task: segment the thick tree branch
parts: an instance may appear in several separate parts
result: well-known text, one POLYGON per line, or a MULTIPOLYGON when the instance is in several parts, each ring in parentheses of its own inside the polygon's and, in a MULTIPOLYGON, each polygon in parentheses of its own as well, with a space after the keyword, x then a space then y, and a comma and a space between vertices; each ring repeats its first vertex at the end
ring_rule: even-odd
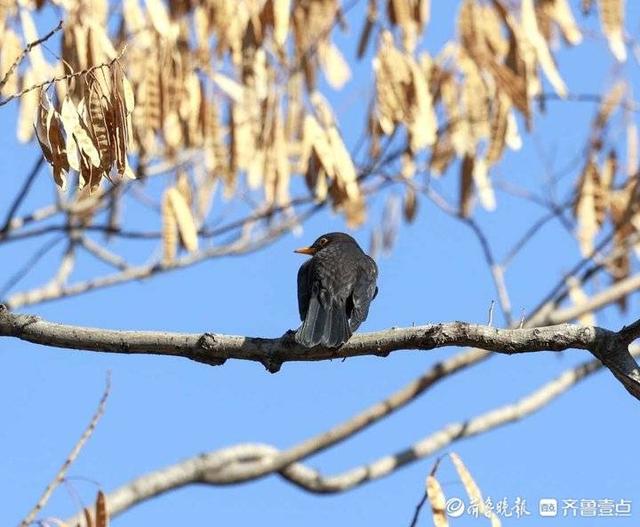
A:
POLYGON ((373 333, 356 334, 343 347, 336 349, 317 347, 308 350, 296 344, 289 332, 279 338, 261 338, 208 333, 194 334, 153 331, 121 331, 66 325, 46 321, 30 315, 12 314, 4 306, 0 310, 0 336, 11 336, 27 341, 52 347, 117 353, 167 355, 178 356, 213 365, 221 365, 228 359, 250 360, 262 363, 271 372, 277 372, 283 363, 291 361, 315 361, 368 355, 373 356, 386 356, 393 351, 406 350, 426 350, 450 346, 468 346, 505 354, 541 351, 561 351, 573 348, 587 350, 604 363, 635 397, 640 398, 640 374, 637 364, 628 352, 628 344, 638 333, 638 322, 624 328, 619 334, 603 328, 568 324, 533 328, 503 329, 461 322, 429 324, 407 328, 394 328, 373 333))

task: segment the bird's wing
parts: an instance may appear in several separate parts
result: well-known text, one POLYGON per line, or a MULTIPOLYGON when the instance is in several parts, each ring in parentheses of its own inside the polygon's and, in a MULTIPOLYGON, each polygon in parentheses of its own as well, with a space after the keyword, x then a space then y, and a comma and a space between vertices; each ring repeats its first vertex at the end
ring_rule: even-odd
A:
POLYGON ((300 319, 304 320, 308 311, 312 288, 311 277, 311 259, 303 264, 299 269, 297 277, 297 284, 298 300, 300 319))
POLYGON ((366 318, 367 318, 370 304, 379 291, 376 284, 378 271, 375 261, 367 255, 357 277, 352 296, 353 307, 350 318, 350 325, 351 331, 355 331, 366 318))
POLYGON ((345 299, 338 294, 331 279, 331 270, 312 261, 301 268, 298 275, 300 312, 302 324, 296 333, 296 341, 306 347, 313 347, 317 345, 323 345, 329 347, 338 347, 348 340, 351 335, 345 304, 345 299))

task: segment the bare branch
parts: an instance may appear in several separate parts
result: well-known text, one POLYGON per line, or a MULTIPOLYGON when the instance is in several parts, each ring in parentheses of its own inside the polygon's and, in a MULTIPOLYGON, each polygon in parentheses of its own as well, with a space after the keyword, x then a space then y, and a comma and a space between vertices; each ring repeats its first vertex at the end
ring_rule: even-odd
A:
POLYGON ((528 325, 536 326, 542 323, 549 324, 556 324, 562 321, 574 320, 582 314, 596 310, 617 300, 624 297, 640 288, 640 273, 621 280, 606 289, 590 297, 586 303, 562 309, 555 309, 555 302, 551 302, 537 309, 535 313, 528 321, 528 325))
MULTIPOLYGON (((204 483, 219 485, 254 479, 265 475, 264 466, 277 466, 272 460, 278 457, 292 459, 291 464, 274 470, 270 473, 278 473, 287 481, 307 491, 321 494, 345 492, 361 485, 389 475, 401 468, 416 461, 443 451, 456 441, 484 433, 521 419, 541 409, 577 384, 602 368, 601 361, 593 359, 568 370, 515 403, 504 405, 462 422, 451 423, 418 441, 406 449, 364 465, 357 466, 335 475, 325 475, 297 462, 317 451, 304 453, 297 459, 286 454, 299 447, 281 452, 272 446, 258 443, 241 444, 193 457, 178 463, 144 475, 117 489, 107 496, 110 517, 115 516, 144 501, 172 490, 194 483, 204 483)), ((83 524, 79 515, 66 521, 70 525, 83 524)), ((633 349, 634 356, 640 355, 640 346, 633 349)))
POLYGON ((249 239, 242 235, 234 242, 225 245, 206 248, 178 259, 170 263, 155 262, 138 266, 133 266, 121 272, 61 286, 54 289, 46 286, 14 294, 3 302, 11 309, 67 297, 74 296, 93 290, 112 286, 191 266, 197 263, 216 257, 245 254, 261 249, 287 232, 294 225, 307 219, 318 211, 323 205, 317 204, 298 216, 288 218, 260 235, 254 239, 249 239))
POLYGON ((122 271, 128 269, 128 264, 122 257, 110 251, 90 238, 85 236, 83 236, 79 241, 80 244, 85 250, 96 258, 122 271))
POLYGON ((61 30, 63 26, 63 20, 60 20, 58 25, 52 30, 41 38, 27 44, 27 45, 19 56, 15 60, 6 73, 0 81, 0 92, 19 65, 31 51, 35 47, 45 42, 53 36, 57 32, 61 30))
POLYGON ((53 480, 47 487, 35 506, 21 522, 19 527, 26 527, 32 523, 41 509, 45 506, 55 489, 64 479, 67 471, 79 454, 87 440, 90 438, 104 412, 105 406, 110 392, 111 382, 110 375, 108 372, 105 389, 96 410, 89 424, 75 445, 53 480))
POLYGON ((0 234, 4 234, 11 229, 13 219, 15 214, 27 195, 41 168, 44 164, 44 158, 40 152, 35 163, 27 177, 20 191, 9 209, 4 223, 0 230, 0 234))
POLYGON ((43 221, 61 212, 62 210, 59 206, 53 204, 42 207, 22 217, 15 217, 11 219, 6 232, 0 231, 0 241, 3 241, 7 239, 7 235, 13 231, 21 228, 28 224, 35 222, 43 221))
POLYGON ((66 81, 80 76, 87 75, 99 69, 106 68, 110 66, 121 59, 126 50, 126 46, 124 46, 117 57, 107 62, 85 69, 53 77, 45 81, 37 83, 29 87, 25 87, 20 91, 5 98, 0 99, 0 106, 2 106, 17 98, 21 97, 28 92, 42 88, 47 87, 60 81, 66 81))
POLYGON ((23 266, 14 273, 10 275, 0 288, 0 298, 2 298, 22 280, 26 276, 33 270, 41 259, 60 242, 64 239, 64 236, 60 236, 45 242, 27 261, 23 266))
POLYGON ((573 348, 587 350, 613 369, 614 374, 628 377, 627 389, 636 385, 636 390, 630 390, 633 395, 640 398, 640 373, 627 348, 629 336, 635 335, 637 324, 630 326, 633 330, 625 329, 623 333, 616 333, 603 328, 568 324, 533 328, 503 329, 461 322, 430 324, 355 335, 342 347, 337 349, 317 347, 308 349, 296 344, 289 331, 282 337, 273 339, 205 333, 195 334, 142 331, 118 331, 66 325, 45 321, 33 316, 12 314, 5 307, 0 312, 0 334, 43 345, 61 348, 132 354, 146 354, 178 356, 213 365, 222 365, 228 358, 260 362, 271 372, 277 372, 283 363, 291 361, 315 361, 360 356, 388 356, 392 351, 407 350, 427 350, 450 346, 469 346, 505 354, 545 351, 561 351, 573 348))

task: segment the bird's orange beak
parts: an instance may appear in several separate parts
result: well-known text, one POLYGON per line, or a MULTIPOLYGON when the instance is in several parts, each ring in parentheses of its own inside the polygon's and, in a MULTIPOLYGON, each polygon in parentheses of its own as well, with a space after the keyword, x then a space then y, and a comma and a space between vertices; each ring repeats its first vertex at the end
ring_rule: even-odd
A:
POLYGON ((303 247, 295 250, 294 251, 295 253, 309 255, 313 255, 316 253, 316 249, 315 249, 311 247, 303 247))

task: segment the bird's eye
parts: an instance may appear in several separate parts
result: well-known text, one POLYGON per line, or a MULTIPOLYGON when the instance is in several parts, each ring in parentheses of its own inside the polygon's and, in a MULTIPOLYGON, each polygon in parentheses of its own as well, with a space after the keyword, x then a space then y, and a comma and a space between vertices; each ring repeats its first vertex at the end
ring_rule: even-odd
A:
POLYGON ((327 244, 329 240, 325 237, 324 237, 322 238, 321 238, 319 243, 323 246, 327 244))

